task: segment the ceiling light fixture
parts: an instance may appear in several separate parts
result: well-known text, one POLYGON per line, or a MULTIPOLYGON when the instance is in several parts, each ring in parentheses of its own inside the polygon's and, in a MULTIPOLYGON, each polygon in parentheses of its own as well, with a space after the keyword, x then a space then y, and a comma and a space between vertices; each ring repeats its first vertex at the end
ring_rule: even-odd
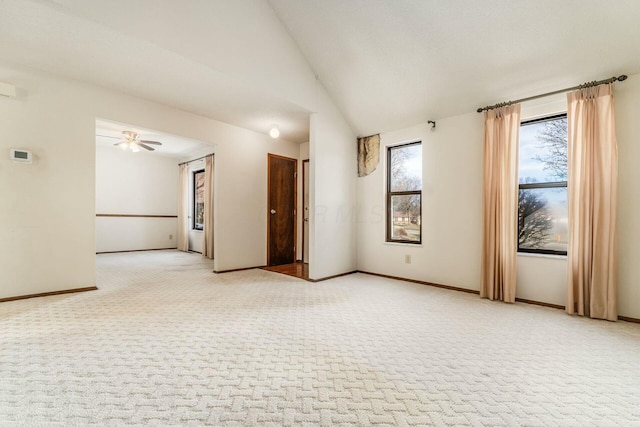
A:
POLYGON ((280 133, 278 125, 274 124, 273 124, 269 132, 270 137, 274 139, 276 139, 279 137, 280 133))
POLYGON ((140 150, 137 144, 133 141, 125 141, 123 142, 115 145, 121 146, 119 147, 124 151, 139 152, 140 150))

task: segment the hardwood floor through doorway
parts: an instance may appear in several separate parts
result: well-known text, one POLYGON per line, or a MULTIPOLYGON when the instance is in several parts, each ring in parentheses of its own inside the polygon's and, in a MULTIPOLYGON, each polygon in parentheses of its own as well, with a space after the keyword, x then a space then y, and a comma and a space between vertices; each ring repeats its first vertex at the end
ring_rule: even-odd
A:
POLYGON ((297 263, 286 264, 274 266, 261 267, 265 270, 271 271, 295 277, 306 280, 309 280, 309 263, 295 262, 297 263))

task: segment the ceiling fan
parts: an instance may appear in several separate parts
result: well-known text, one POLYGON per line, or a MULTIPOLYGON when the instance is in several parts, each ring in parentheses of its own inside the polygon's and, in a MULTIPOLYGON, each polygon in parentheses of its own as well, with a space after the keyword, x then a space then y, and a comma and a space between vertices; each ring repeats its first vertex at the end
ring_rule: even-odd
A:
POLYGON ((137 132, 131 131, 122 131, 123 137, 116 137, 104 135, 101 136, 112 138, 122 138, 123 140, 113 145, 119 146, 124 150, 129 149, 134 152, 140 151, 139 146, 149 151, 153 151, 156 150, 148 145, 161 145, 163 144, 157 141, 145 140, 141 140, 140 136, 137 132))

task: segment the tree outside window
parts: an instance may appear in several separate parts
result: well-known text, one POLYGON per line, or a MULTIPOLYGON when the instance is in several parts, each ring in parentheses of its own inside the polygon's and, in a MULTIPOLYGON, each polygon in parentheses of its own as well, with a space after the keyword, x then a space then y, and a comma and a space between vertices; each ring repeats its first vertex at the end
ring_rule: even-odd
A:
POLYGON ((566 255, 568 244, 567 179, 567 122, 566 113, 529 121, 522 121, 520 129, 518 232, 518 252, 525 252, 566 255))
POLYGON ((387 157, 387 242, 421 243, 421 207, 422 185, 422 150, 421 141, 388 148, 387 157))

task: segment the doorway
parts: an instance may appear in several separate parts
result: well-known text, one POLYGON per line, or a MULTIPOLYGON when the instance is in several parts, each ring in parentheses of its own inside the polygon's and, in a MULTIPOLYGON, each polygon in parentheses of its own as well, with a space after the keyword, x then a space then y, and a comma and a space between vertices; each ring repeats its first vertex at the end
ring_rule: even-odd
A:
MULTIPOLYGON (((95 201, 95 253, 102 253, 168 249, 176 249, 178 238, 179 191, 177 166, 184 157, 185 152, 211 152, 213 147, 203 142, 131 124, 96 118, 94 130, 95 136, 94 191, 95 201), (140 145, 136 148, 138 152, 132 152, 131 148, 124 151, 122 141, 134 134, 141 140, 155 142, 146 148, 140 145)), ((202 231, 199 237, 194 233, 191 237, 193 250, 201 251, 202 231)), ((192 189, 187 191, 191 198, 192 189)))
POLYGON ((267 265, 271 266, 294 263, 296 259, 296 251, 295 247, 296 237, 296 197, 297 159, 275 155, 268 153, 268 186, 267 251, 267 265))

